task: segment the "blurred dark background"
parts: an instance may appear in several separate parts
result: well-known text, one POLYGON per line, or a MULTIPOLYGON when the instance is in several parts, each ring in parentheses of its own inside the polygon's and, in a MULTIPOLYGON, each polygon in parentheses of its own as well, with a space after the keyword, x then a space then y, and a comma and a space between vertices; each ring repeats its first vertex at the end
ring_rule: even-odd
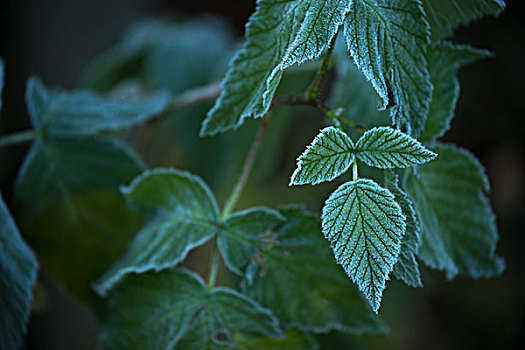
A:
MULTIPOLYGON (((523 105, 525 97, 523 59, 525 52, 525 32, 522 14, 525 9, 522 1, 507 0, 507 10, 497 19, 487 18, 457 32, 453 41, 491 50, 496 57, 462 68, 460 76, 462 90, 456 117, 445 139, 472 150, 486 167, 492 187, 491 200, 497 216, 501 236, 497 252, 506 258, 507 269, 501 277, 489 280, 458 279, 448 283, 442 274, 423 268, 424 288, 415 290, 393 280, 387 290, 381 314, 392 329, 391 334, 384 336, 349 336, 325 335, 321 340, 335 348, 411 349, 522 348, 525 344, 523 302, 525 282, 524 265, 525 189, 524 118, 523 105)), ((238 0, 183 0, 179 1, 155 0, 98 0, 82 1, 62 0, 30 1, 2 0, 0 7, 0 55, 6 61, 6 84, 3 96, 4 104, 0 119, 0 135, 31 127, 24 104, 24 89, 27 76, 37 73, 48 86, 73 87, 88 62, 117 39, 127 25, 145 16, 188 16, 205 13, 218 14, 230 23, 235 36, 242 37, 245 23, 254 8, 254 1, 238 0)), ((50 281, 45 273, 40 275, 40 285, 36 299, 40 300, 32 316, 24 347, 31 349, 92 349, 95 345, 96 327, 94 319, 87 309, 50 281)), ((259 161, 272 166, 251 180, 241 205, 267 204, 274 205, 281 202, 304 201, 313 210, 318 210, 327 191, 310 198, 310 192, 293 192, 286 189, 287 177, 293 169, 293 160, 322 124, 318 122, 301 123, 301 131, 293 133, 290 125, 280 125, 278 147, 265 146, 277 153, 263 152, 259 161)), ((9 204, 11 198, 13 182, 28 145, 0 149, 0 187, 9 204)), ((225 181, 213 180, 206 169, 193 169, 205 178, 219 194, 219 201, 228 191, 239 162, 233 162, 225 181)), ((149 164, 181 167, 176 161, 154 160, 149 164)), ((243 153, 231 150, 231 157, 242 159, 243 153)), ((142 153, 148 155, 148 147, 142 147, 142 153)))

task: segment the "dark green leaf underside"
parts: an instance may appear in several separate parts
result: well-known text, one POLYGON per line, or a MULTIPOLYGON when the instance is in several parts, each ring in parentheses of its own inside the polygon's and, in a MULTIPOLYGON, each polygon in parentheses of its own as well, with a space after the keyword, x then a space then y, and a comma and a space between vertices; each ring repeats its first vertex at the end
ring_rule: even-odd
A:
POLYGON ((429 266, 446 271, 448 277, 452 278, 457 275, 468 276, 475 278, 499 275, 504 269, 504 260, 495 255, 498 234, 493 211, 485 194, 488 189, 488 183, 483 168, 473 155, 466 151, 450 145, 439 144, 433 149, 441 155, 436 161, 420 167, 419 177, 411 174, 407 180, 407 190, 413 199, 421 225, 422 235, 419 256, 429 266))
POLYGON ((355 333, 374 333, 386 331, 386 327, 373 313, 355 286, 335 263, 327 241, 323 239, 319 219, 299 208, 288 208, 280 210, 286 221, 273 233, 266 236, 267 245, 259 250, 248 270, 247 278, 243 285, 247 294, 264 305, 272 309, 286 328, 297 328, 309 332, 325 332, 331 330, 355 333))
POLYGON ((278 338, 281 334, 277 327, 277 321, 271 313, 250 299, 228 288, 217 288, 209 290, 198 276, 185 270, 173 270, 157 273, 150 273, 132 276, 125 284, 118 288, 110 300, 109 318, 102 332, 101 339, 103 349, 196 349, 234 349, 238 348, 234 342, 235 337, 239 334, 246 337, 269 336, 278 338))
POLYGON ((400 206, 407 221, 406 233, 402 240, 399 258, 394 268, 394 276, 404 282, 408 285, 414 287, 422 287, 419 266, 416 258, 420 243, 420 228, 412 201, 404 191, 400 188, 399 177, 391 171, 386 176, 386 186, 394 196, 396 201, 400 206))
POLYGON ((23 232, 53 276, 82 298, 91 297, 89 284, 96 278, 122 253, 129 238, 138 227, 139 218, 128 209, 118 190, 120 184, 128 182, 142 170, 142 165, 129 148, 117 141, 104 138, 90 138, 63 138, 54 140, 40 139, 33 144, 18 174, 15 186, 15 209, 23 232))
POLYGON ((505 4, 503 0, 422 0, 423 6, 427 15, 427 19, 430 24, 433 39, 438 39, 450 36, 456 27, 469 24, 470 22, 481 18, 486 15, 497 15, 505 8, 505 4))
POLYGON ((450 127, 450 123, 454 116, 455 109, 459 95, 459 83, 457 77, 457 72, 461 66, 491 55, 486 51, 474 49, 465 45, 456 45, 446 42, 439 42, 431 45, 427 53, 427 59, 432 82, 434 87, 432 100, 430 106, 427 120, 419 138, 423 142, 432 142, 443 135, 450 127))

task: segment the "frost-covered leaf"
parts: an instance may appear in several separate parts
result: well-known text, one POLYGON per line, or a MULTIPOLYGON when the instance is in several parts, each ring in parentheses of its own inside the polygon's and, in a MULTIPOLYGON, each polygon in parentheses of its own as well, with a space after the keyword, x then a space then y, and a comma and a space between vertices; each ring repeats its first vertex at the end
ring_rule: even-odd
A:
POLYGON ((395 201, 399 204, 406 219, 406 230, 405 235, 402 240, 399 258, 394 268, 394 276, 398 279, 403 281, 408 285, 414 287, 422 287, 419 266, 416 257, 420 243, 420 227, 416 215, 413 203, 406 193, 400 188, 398 175, 390 171, 386 176, 386 188, 394 195, 395 201))
POLYGON ((406 134, 389 127, 377 127, 366 131, 356 143, 355 148, 356 157, 372 167, 385 168, 404 168, 425 163, 430 161, 436 158, 437 154, 425 148, 420 142, 406 134))
POLYGON ((102 349, 186 349, 190 350, 215 349, 240 349, 234 338, 239 334, 248 337, 261 336, 281 337, 281 333, 277 326, 278 322, 272 314, 252 300, 231 289, 223 288, 208 289, 197 275, 184 270, 173 270, 156 273, 151 273, 132 276, 128 281, 116 290, 109 303, 109 317, 102 332, 101 339, 102 349))
POLYGON ((406 230, 406 220, 399 205, 395 202, 394 195, 371 180, 365 179, 345 183, 332 193, 326 202, 322 214, 322 226, 324 235, 330 242, 337 262, 342 265, 345 271, 357 285, 367 298, 376 314, 380 307, 383 291, 400 253, 401 242, 406 230))
POLYGON ((4 73, 5 67, 3 59, 0 56, 0 112, 2 108, 2 95, 4 84, 4 73))
POLYGON ((29 318, 32 295, 32 289, 35 283, 38 268, 38 264, 33 253, 22 238, 15 223, 4 202, 0 194, 0 348, 7 350, 15 350, 19 348, 22 336, 26 329, 26 324, 29 318))
POLYGON ((32 146, 20 169, 15 186, 15 211, 21 230, 53 277, 86 301, 95 297, 90 290, 89 284, 104 272, 125 249, 127 241, 139 226, 139 217, 128 209, 118 190, 120 184, 127 183, 142 171, 142 164, 130 149, 120 142, 104 138, 81 138, 39 139, 32 146))
POLYGON ((504 269, 504 260, 495 255, 495 251, 498 235, 494 214, 485 193, 490 189, 483 168, 473 155, 452 145, 437 144, 433 149, 441 155, 436 161, 420 167, 418 176, 411 174, 407 179, 407 190, 414 201, 421 226, 421 244, 418 256, 431 267, 446 271, 448 279, 457 275, 468 276, 475 278, 499 275, 504 269))
POLYGON ((26 92, 26 103, 34 128, 45 130, 46 134, 54 136, 68 136, 91 135, 106 131, 113 131, 139 124, 158 114, 164 110, 169 101, 169 93, 159 92, 138 100, 114 99, 103 97, 86 90, 61 91, 47 89, 37 77, 31 77, 28 82, 26 92))
POLYGON ((423 6, 427 15, 427 19, 430 24, 433 39, 438 39, 450 36, 455 28, 459 26, 466 25, 472 21, 479 19, 486 15, 498 15, 505 7, 505 2, 502 0, 422 0, 423 6))
POLYGON ((201 128, 201 135, 212 135, 241 125, 244 118, 251 116, 261 118, 268 110, 275 92, 285 68, 319 57, 330 44, 349 9, 350 0, 258 0, 256 11, 249 20, 246 32, 247 42, 232 61, 230 69, 223 84, 223 91, 201 128))
POLYGON ((354 0, 352 4, 351 10, 346 19, 344 31, 349 50, 357 65, 371 82, 381 98, 380 109, 391 107, 391 113, 393 122, 412 136, 417 137, 425 122, 432 93, 432 87, 425 57, 430 35, 429 27, 422 8, 420 2, 416 0, 354 0))
POLYGON ((130 204, 149 217, 148 221, 132 241, 125 255, 96 283, 95 290, 102 295, 106 295, 112 287, 130 273, 141 273, 151 270, 157 271, 176 266, 194 248, 203 244, 213 237, 217 229, 218 213, 218 208, 213 195, 205 183, 199 178, 189 173, 172 169, 157 169, 146 171, 135 179, 130 185, 121 189, 130 204))
POLYGON ((354 159, 353 148, 353 142, 347 134, 333 127, 328 127, 321 130, 312 143, 297 160, 297 167, 292 176, 290 181, 290 185, 300 185, 310 183, 314 185, 326 181, 330 181, 347 171, 354 159))
POLYGON ((367 303, 354 285, 334 261, 328 243, 322 236, 319 218, 298 208, 287 208, 280 210, 287 220, 272 234, 267 237, 269 244, 261 249, 252 262, 243 285, 247 294, 265 306, 272 309, 285 328, 296 328, 309 332, 323 332, 334 330, 355 333, 369 332, 373 333, 386 331, 386 327, 373 313, 367 303))
POLYGON ((461 66, 486 57, 491 54, 486 51, 475 49, 465 45, 456 45, 446 42, 438 42, 431 45, 427 53, 427 59, 432 82, 434 86, 432 102, 431 101, 427 120, 419 138, 423 142, 432 142, 437 138, 441 137, 450 128, 450 123, 453 118, 460 91, 459 83, 456 75, 461 66))
POLYGON ((86 88, 105 91, 112 88, 124 79, 139 79, 147 88, 166 88, 177 94, 189 89, 204 85, 222 78, 226 72, 229 59, 233 53, 233 36, 228 23, 214 16, 206 15, 188 21, 172 20, 161 18, 142 20, 132 24, 117 43, 96 57, 90 62, 81 74, 80 85, 86 88))
POLYGON ((388 111, 378 111, 378 95, 371 84, 367 80, 363 73, 348 56, 348 51, 344 42, 340 36, 337 41, 334 57, 336 61, 334 86, 331 89, 331 94, 328 105, 337 108, 342 108, 342 114, 362 127, 367 128, 383 125, 391 125, 390 118, 388 111))
POLYGON ((265 239, 270 231, 283 220, 282 216, 276 211, 260 207, 262 208, 252 208, 234 213, 229 215, 221 225, 221 229, 218 235, 217 243, 226 265, 232 272, 242 276, 251 260, 258 248, 266 244, 265 239))

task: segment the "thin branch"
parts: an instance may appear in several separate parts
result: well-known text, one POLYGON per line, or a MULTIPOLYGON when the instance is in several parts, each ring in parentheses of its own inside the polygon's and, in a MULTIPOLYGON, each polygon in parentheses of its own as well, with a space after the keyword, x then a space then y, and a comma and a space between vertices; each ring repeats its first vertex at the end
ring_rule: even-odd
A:
POLYGON ((337 33, 332 40, 325 56, 323 60, 320 68, 316 74, 312 82, 305 92, 304 96, 305 100, 309 101, 317 99, 318 97, 319 88, 321 84, 325 74, 330 64, 331 57, 335 46, 335 42, 337 37, 337 33))
POLYGON ((35 140, 39 137, 39 133, 35 130, 31 129, 5 135, 0 137, 0 147, 10 146, 28 142, 35 140))
POLYGON ((365 129, 356 123, 341 115, 341 112, 337 109, 332 109, 319 100, 318 99, 308 100, 303 96, 278 96, 273 99, 272 105, 276 107, 284 105, 295 105, 310 106, 316 108, 321 111, 339 128, 341 128, 341 123, 344 124, 362 134, 366 131, 365 129))
POLYGON ((165 111, 175 111, 192 106, 201 102, 214 99, 220 95, 222 81, 217 81, 210 84, 193 89, 188 90, 179 95, 172 99, 165 111))
MULTIPOLYGON (((264 137, 269 119, 269 114, 267 114, 262 121, 256 136, 252 144, 247 156, 240 175, 225 205, 220 217, 220 221, 223 221, 232 211, 235 207, 246 184, 254 164, 255 159, 264 137)), ((219 267, 218 246, 215 238, 210 259, 210 264, 208 282, 208 288, 212 288, 215 286, 219 267)))
POLYGON ((266 131, 269 119, 268 114, 263 118, 256 137, 253 142, 242 169, 241 173, 224 207, 223 211, 221 215, 221 221, 225 219, 231 212, 234 208, 237 203, 242 192, 245 186, 251 171, 258 151, 260 147, 266 131))
POLYGON ((210 260, 210 265, 208 281, 208 288, 211 289, 215 286, 216 282, 219 265, 218 246, 215 237, 210 260))

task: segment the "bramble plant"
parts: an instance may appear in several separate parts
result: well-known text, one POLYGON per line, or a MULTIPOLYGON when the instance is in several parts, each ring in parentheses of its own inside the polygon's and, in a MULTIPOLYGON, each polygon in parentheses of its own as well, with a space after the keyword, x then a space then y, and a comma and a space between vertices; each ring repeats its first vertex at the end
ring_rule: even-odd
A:
MULTIPOLYGON (((503 259, 495 255, 498 233, 487 195, 489 185, 482 166, 472 154, 458 146, 438 142, 450 126, 459 94, 458 71, 462 65, 490 56, 489 52, 447 42, 455 28, 487 15, 498 15, 505 6, 502 0, 260 0, 246 27, 246 41, 227 65, 234 41, 223 23, 211 17, 189 21, 150 20, 136 24, 119 42, 91 62, 74 90, 49 89, 36 76, 27 80, 26 105, 34 129, 0 137, 0 147, 32 141, 15 183, 13 210, 21 231, 0 198, 0 349, 17 349, 26 327, 39 263, 21 235, 29 241, 44 269, 58 282, 96 311, 101 323, 100 346, 105 349, 276 349, 315 349, 315 334, 333 331, 348 333, 382 333, 388 329, 378 316, 386 284, 392 275, 412 287, 423 287, 418 261, 446 273, 447 279, 460 275, 474 278, 498 276, 504 269, 503 259), (307 106, 332 124, 321 129, 299 157, 288 185, 313 185, 343 179, 325 201, 320 218, 299 205, 285 205, 277 208, 255 207, 235 211, 269 126, 284 117, 280 106, 307 106), (141 148, 140 132, 176 113, 177 131, 166 137, 192 139, 185 144, 198 144, 195 119, 184 120, 185 113, 201 115, 208 102, 217 98, 201 125, 200 134, 209 146, 191 157, 197 161, 207 154, 213 163, 194 167, 209 167, 220 178, 238 164, 232 152, 243 145, 246 134, 234 130, 245 124, 259 124, 237 182, 221 209, 209 185, 192 172, 163 167, 148 169, 129 143, 141 148), (209 270, 197 274, 187 257, 194 250, 199 257, 209 253, 209 270), (229 131, 229 138, 216 141, 218 134, 229 131)), ((165 148, 143 156, 154 164, 165 148)), ((4 63, 0 63, 0 79, 3 86, 4 63)))

